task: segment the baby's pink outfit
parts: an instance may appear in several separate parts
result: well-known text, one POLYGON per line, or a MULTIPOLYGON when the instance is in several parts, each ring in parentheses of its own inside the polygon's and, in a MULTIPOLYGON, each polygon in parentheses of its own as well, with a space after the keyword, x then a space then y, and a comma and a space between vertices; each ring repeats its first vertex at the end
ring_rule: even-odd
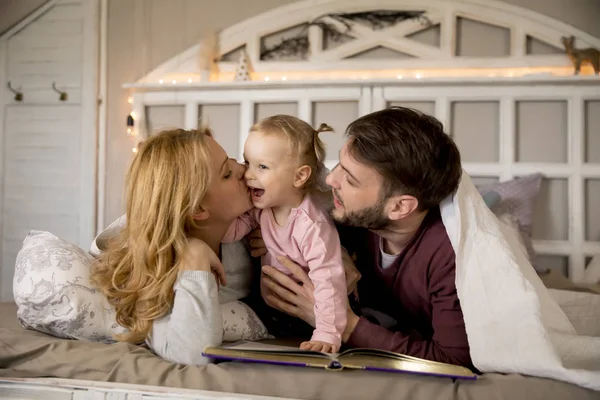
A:
POLYGON ((241 239, 252 230, 260 225, 263 240, 269 252, 262 257, 262 265, 272 266, 289 275, 290 271, 276 260, 276 256, 285 256, 306 270, 314 286, 315 312, 316 327, 310 340, 333 344, 339 347, 347 318, 347 300, 345 273, 342 261, 340 240, 335 226, 326 212, 315 203, 310 195, 306 195, 299 207, 292 209, 285 226, 278 226, 271 209, 253 209, 241 216, 231 225, 222 241, 223 243, 233 242, 241 239))

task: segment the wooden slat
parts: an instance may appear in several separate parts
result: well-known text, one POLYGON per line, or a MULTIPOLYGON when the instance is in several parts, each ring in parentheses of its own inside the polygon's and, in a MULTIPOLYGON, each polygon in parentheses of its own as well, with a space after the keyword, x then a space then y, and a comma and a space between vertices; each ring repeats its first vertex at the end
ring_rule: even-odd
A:
POLYGON ((6 112, 3 153, 1 157, 4 164, 4 185, 1 214, 2 222, 2 272, 1 276, 2 300, 8 299, 16 255, 22 245, 22 241, 30 230, 47 230, 62 238, 77 243, 79 236, 80 198, 81 127, 80 107, 67 105, 47 106, 20 105, 6 107, 6 112))

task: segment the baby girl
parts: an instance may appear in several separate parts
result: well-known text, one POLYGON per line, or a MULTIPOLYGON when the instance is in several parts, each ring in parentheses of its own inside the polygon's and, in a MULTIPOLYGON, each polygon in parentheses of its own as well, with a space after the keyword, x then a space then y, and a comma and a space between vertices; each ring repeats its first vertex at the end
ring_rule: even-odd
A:
POLYGON ((268 253, 262 258, 262 265, 269 265, 289 274, 287 269, 276 260, 277 256, 285 256, 297 264, 305 268, 314 286, 316 327, 310 340, 301 344, 299 348, 327 352, 337 352, 341 345, 341 337, 346 325, 348 299, 339 237, 336 229, 328 214, 317 201, 316 196, 319 174, 322 170, 325 153, 323 142, 319 138, 319 132, 333 130, 323 123, 318 130, 314 130, 309 124, 293 116, 277 115, 265 119, 255 124, 250 131, 244 147, 244 156, 247 167, 245 179, 252 193, 252 200, 255 208, 237 219, 228 230, 222 242, 231 242, 239 240, 259 225, 268 253))

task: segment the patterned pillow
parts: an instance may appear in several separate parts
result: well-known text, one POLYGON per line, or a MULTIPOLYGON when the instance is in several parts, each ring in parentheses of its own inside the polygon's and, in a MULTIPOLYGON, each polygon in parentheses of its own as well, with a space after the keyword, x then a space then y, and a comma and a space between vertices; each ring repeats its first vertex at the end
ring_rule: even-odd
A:
MULTIPOLYGON (((17 305, 17 316, 22 326, 58 337, 114 343, 113 334, 123 333, 125 329, 116 323, 114 310, 108 303, 104 295, 92 286, 89 279, 89 271, 94 258, 77 246, 45 231, 31 231, 24 241, 21 249, 17 256, 13 286, 14 297, 17 305)), ((220 297, 223 322, 224 341, 257 340, 273 338, 251 308, 238 301, 222 301, 232 295, 220 297)), ((235 257, 239 249, 234 249, 223 260, 239 262, 242 268, 249 267, 243 263, 242 257, 235 257)))
POLYGON ((477 188, 488 205, 494 214, 499 218, 507 214, 515 219, 518 225, 519 230, 526 248, 528 257, 532 265, 536 268, 536 254, 533 247, 532 238, 533 213, 536 200, 540 190, 541 185, 542 175, 538 173, 525 176, 508 181, 484 185, 478 185, 477 188))
POLYGON ((115 314, 105 297, 90 284, 89 272, 93 257, 75 245, 44 231, 31 231, 24 240, 23 245, 17 256, 13 284, 14 297, 18 308, 17 316, 21 324, 25 327, 63 338, 107 342, 113 342, 112 333, 122 333, 125 329, 116 323, 115 314))
POLYGON ((233 301, 221 305, 222 316, 223 320, 223 342, 232 342, 240 340, 255 340, 274 339, 275 337, 269 334, 266 328, 260 319, 250 307, 241 301, 233 301))

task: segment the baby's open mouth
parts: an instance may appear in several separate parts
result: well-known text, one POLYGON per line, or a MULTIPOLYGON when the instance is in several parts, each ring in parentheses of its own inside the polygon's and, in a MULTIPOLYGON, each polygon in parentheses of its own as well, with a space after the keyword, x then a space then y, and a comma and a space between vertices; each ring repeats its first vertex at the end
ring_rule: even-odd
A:
POLYGON ((265 191, 264 190, 264 189, 251 188, 252 196, 257 198, 262 197, 265 191))

